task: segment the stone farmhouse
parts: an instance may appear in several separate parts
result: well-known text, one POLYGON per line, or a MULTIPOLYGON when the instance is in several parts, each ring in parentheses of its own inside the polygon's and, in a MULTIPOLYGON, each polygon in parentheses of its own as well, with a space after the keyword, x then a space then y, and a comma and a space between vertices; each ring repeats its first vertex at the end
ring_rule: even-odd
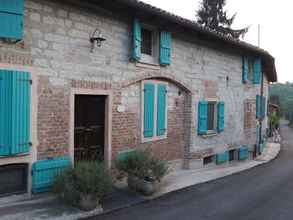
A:
POLYGON ((194 22, 177 16, 137 0, 0 0, 0 7, 0 195, 19 193, 43 192, 49 189, 52 183, 54 174, 61 167, 82 160, 95 160, 104 161, 108 167, 113 167, 113 161, 134 149, 149 148, 159 157, 170 162, 175 169, 194 169, 224 163, 234 160, 250 159, 261 152, 267 126, 268 83, 277 81, 274 59, 269 53, 262 49, 241 41, 224 36, 216 32, 200 26, 194 22))

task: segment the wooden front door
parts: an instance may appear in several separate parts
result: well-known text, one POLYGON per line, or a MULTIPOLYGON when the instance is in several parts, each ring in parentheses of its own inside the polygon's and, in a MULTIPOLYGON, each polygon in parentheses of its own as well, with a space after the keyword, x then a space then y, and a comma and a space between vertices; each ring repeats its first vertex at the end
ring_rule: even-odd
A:
POLYGON ((75 116, 74 139, 74 158, 75 162, 84 160, 91 161, 95 160, 102 161, 104 160, 105 124, 105 104, 106 96, 92 95, 75 95, 75 116))

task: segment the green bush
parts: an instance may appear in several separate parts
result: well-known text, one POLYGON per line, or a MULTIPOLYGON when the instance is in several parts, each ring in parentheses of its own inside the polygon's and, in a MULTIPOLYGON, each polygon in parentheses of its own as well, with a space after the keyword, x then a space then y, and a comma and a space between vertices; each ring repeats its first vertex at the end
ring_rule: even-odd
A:
POLYGON ((269 117, 269 122, 272 128, 277 128, 279 126, 280 118, 275 112, 273 115, 272 113, 269 117))
POLYGON ((82 196, 86 195, 90 195, 94 196, 98 200, 102 198, 111 191, 112 187, 112 179, 110 173, 103 164, 96 162, 78 162, 74 168, 70 168, 66 170, 59 175, 57 177, 54 184, 53 191, 59 195, 63 199, 67 202, 73 205, 78 205, 80 201, 82 196))
POLYGON ((120 171, 129 175, 133 175, 141 179, 149 179, 159 181, 168 173, 168 166, 166 161, 163 161, 153 155, 150 151, 146 150, 140 150, 133 152, 127 156, 124 160, 117 160, 116 163, 116 168, 120 171))

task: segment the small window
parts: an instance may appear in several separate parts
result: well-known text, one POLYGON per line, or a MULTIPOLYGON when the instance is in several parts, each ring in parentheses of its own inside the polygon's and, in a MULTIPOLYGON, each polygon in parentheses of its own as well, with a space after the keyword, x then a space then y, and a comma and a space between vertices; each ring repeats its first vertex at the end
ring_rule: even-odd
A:
POLYGON ((158 65, 159 63, 159 33, 154 27, 146 26, 148 25, 143 25, 141 29, 141 57, 140 62, 145 64, 158 65))
POLYGON ((208 102, 208 125, 207 129, 210 131, 212 131, 216 130, 216 119, 217 115, 216 106, 216 102, 208 102))
POLYGON ((12 165, 8 165, 0 166, 0 196, 7 196, 13 194, 19 194, 26 193, 27 191, 27 185, 28 165, 26 164, 10 164, 12 165))
POLYGON ((248 62, 248 80, 252 82, 253 80, 253 76, 254 72, 253 74, 254 70, 254 60, 253 59, 249 59, 248 62))
POLYGON ((145 54, 152 56, 152 48, 153 42, 153 38, 152 34, 153 35, 152 31, 142 28, 141 35, 142 39, 141 46, 141 51, 144 55, 145 54))
POLYGON ((235 155, 236 151, 234 150, 230 150, 229 153, 229 161, 234 161, 235 159, 235 155))
POLYGON ((224 103, 225 102, 221 101, 218 102, 213 100, 211 101, 200 101, 198 107, 198 135, 210 135, 212 136, 217 133, 220 133, 224 131, 225 123, 225 116, 224 103))
POLYGON ((205 157, 203 160, 203 164, 206 165, 213 163, 214 159, 214 158, 213 154, 212 156, 205 157))

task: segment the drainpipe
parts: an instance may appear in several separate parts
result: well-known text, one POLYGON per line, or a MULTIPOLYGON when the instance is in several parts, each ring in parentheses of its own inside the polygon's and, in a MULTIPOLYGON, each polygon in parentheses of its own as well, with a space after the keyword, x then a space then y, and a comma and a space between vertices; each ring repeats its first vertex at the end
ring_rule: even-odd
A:
MULTIPOLYGON (((264 74, 262 70, 261 75, 261 80, 260 97, 260 111, 262 114, 263 110, 263 102, 262 104, 263 100, 264 86, 264 74)), ((259 130, 258 151, 258 155, 262 154, 261 153, 260 147, 262 143, 262 123, 264 119, 265 118, 261 117, 259 119, 259 130)))

